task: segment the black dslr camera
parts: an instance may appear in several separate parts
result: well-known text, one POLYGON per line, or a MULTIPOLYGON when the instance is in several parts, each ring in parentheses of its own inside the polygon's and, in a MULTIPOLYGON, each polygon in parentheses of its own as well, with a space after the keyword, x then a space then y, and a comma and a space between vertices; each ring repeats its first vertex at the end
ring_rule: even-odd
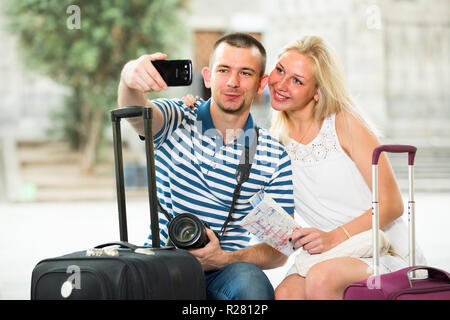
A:
MULTIPOLYGON (((207 234, 205 228, 210 228, 208 224, 202 222, 199 218, 192 214, 188 213, 183 213, 178 215, 174 218, 170 220, 169 227, 169 237, 172 242, 176 247, 184 249, 203 248, 208 242, 209 244, 209 239, 207 234)), ((218 234, 214 231, 215 235, 219 238, 218 234)))

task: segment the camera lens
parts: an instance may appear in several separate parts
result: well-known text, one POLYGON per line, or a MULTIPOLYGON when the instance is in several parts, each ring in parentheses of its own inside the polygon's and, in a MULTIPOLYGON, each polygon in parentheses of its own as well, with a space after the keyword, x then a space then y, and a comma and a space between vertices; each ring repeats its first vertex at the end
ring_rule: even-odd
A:
POLYGON ((190 241, 194 238, 198 231, 198 227, 197 226, 192 220, 188 219, 184 219, 182 222, 177 224, 176 226, 175 233, 178 237, 180 241, 186 242, 190 241))
POLYGON ((169 227, 169 236, 171 240, 176 247, 183 248, 199 248, 205 246, 209 241, 207 234, 206 236, 205 228, 204 224, 194 215, 187 213, 183 213, 178 215, 170 222, 169 227))

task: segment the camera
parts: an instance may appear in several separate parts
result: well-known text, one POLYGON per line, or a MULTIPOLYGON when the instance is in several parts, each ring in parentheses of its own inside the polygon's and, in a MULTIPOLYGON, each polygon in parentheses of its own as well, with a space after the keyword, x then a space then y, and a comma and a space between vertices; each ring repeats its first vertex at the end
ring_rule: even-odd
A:
MULTIPOLYGON (((188 213, 183 213, 178 215, 170 221, 169 226, 169 237, 173 244, 177 247, 183 249, 203 248, 209 241, 205 228, 210 228, 208 224, 202 222, 199 218, 192 214, 188 213)), ((218 233, 214 232, 217 237, 218 237, 218 233)))

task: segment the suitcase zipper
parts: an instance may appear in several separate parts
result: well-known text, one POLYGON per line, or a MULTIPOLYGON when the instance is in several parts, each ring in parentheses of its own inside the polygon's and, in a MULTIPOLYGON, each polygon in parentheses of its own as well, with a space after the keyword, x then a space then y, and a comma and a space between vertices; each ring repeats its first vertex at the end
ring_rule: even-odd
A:
POLYGON ((100 282, 102 289, 102 291, 106 292, 106 296, 105 299, 111 299, 112 297, 111 290, 108 282, 106 278, 103 273, 96 270, 92 268, 87 268, 85 267, 79 270, 82 272, 84 271, 90 273, 99 278, 100 278, 100 282))
MULTIPOLYGON (((107 281, 105 279, 104 275, 96 270, 88 267, 82 267, 84 268, 80 268, 80 272, 82 272, 91 273, 95 278, 100 279, 100 285, 102 290, 105 294, 105 299, 111 299, 111 291, 107 281)), ((52 269, 47 272, 42 274, 36 281, 33 287, 33 293, 32 299, 36 299, 35 295, 36 293, 36 288, 41 278, 49 274, 54 273, 62 273, 67 274, 67 268, 54 268, 56 269, 52 269)))
MULTIPOLYGON (((136 285, 137 284, 142 284, 145 283, 144 279, 142 278, 141 273, 138 267, 135 266, 133 262, 129 262, 124 259, 112 258, 110 258, 110 259, 119 261, 123 263, 127 266, 128 270, 128 274, 129 273, 134 277, 136 285), (136 270, 134 271, 136 272, 132 272, 132 269, 136 270)), ((141 297, 144 297, 143 286, 141 285, 141 297)), ((121 297, 121 299, 126 299, 126 294, 125 297, 121 297)), ((121 283, 121 288, 123 287, 123 283, 121 283)), ((137 289, 134 286, 133 289, 137 289)), ((123 278, 122 280, 121 282, 123 282, 123 278)), ((139 297, 139 293, 137 296, 139 297)))
MULTIPOLYGON (((128 271, 134 279, 136 283, 146 283, 143 278, 138 269, 133 263, 129 262, 124 259, 120 259, 120 251, 119 253, 119 257, 111 256, 98 257, 92 256, 84 256, 78 257, 75 259, 84 260, 95 260, 99 259, 114 260, 119 262, 123 264, 127 267, 128 271), (136 272, 132 272, 133 268, 136 272), (137 272, 140 275, 136 275, 137 272)), ((125 277, 125 273, 123 273, 119 281, 120 285, 119 286, 121 289, 119 293, 119 299, 127 299, 126 294, 121 294, 124 290, 125 277)), ((58 258, 52 258, 43 260, 38 263, 44 262, 61 261, 70 261, 74 259, 73 257, 69 257, 65 259, 63 256, 58 258)), ((142 298, 145 294, 144 289, 141 285, 141 294, 142 298)), ((109 298, 110 300, 112 297, 111 290, 108 288, 109 298)), ((66 269, 60 270, 66 272, 66 269)), ((136 295, 139 297, 139 294, 136 295)), ((135 287, 132 289, 136 289, 135 287)))

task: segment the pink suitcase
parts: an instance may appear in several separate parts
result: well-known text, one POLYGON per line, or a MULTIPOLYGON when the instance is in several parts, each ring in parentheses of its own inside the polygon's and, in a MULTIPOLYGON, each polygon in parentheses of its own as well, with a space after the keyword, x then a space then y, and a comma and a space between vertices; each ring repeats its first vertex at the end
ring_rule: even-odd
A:
POLYGON ((415 266, 415 213, 414 190, 414 159, 417 148, 413 146, 403 145, 381 145, 374 150, 372 161, 372 188, 373 192, 372 209, 372 221, 373 239, 374 275, 365 280, 352 283, 348 285, 344 292, 344 300, 383 300, 387 299, 404 300, 450 300, 450 274, 442 270, 425 266, 415 266), (394 272, 380 275, 379 272, 379 252, 378 248, 379 240, 379 217, 378 194, 378 160, 382 151, 388 152, 401 153, 408 153, 409 177, 409 191, 408 212, 409 234, 409 267, 404 268, 394 272), (420 270, 426 271, 426 276, 423 275, 424 272, 416 272, 420 270))

